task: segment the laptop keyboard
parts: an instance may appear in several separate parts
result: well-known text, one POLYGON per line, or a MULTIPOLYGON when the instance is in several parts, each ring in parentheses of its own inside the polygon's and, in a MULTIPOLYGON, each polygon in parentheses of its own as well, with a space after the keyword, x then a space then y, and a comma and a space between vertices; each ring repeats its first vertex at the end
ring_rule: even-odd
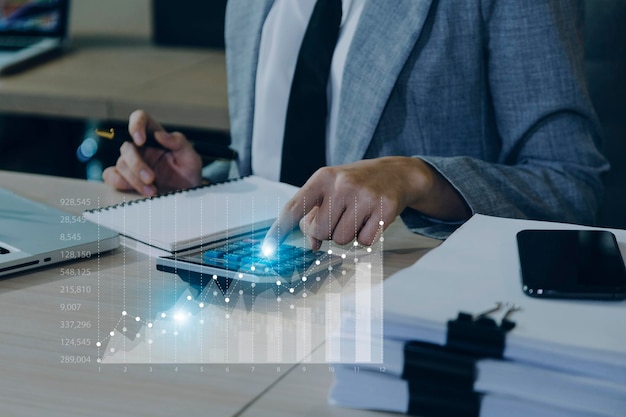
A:
POLYGON ((36 38, 30 37, 26 38, 22 37, 0 37, 0 51, 17 51, 21 49, 25 48, 34 44, 41 41, 44 38, 36 38))

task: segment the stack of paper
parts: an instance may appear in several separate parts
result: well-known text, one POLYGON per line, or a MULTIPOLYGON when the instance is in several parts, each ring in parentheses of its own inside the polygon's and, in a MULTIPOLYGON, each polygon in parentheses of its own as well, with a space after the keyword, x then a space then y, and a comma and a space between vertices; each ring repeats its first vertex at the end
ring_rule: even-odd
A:
MULTIPOLYGON (((426 255, 414 265, 389 278, 384 284, 384 307, 383 364, 346 364, 335 367, 335 383, 330 393, 330 402, 340 406, 391 411, 426 416, 622 416, 626 416, 626 302, 554 300, 530 298, 522 292, 516 233, 524 229, 586 229, 582 226, 498 218, 476 215, 441 245, 426 255), (509 305, 519 307, 509 318, 516 324, 506 335, 497 355, 488 349, 463 349, 449 343, 448 321, 455 319, 460 311, 475 315, 490 309, 498 301, 504 308, 486 316, 499 326, 509 305)), ((622 255, 626 255, 626 231, 612 230, 619 242, 622 255)), ((338 338, 350 339, 351 335, 344 334, 338 338)))

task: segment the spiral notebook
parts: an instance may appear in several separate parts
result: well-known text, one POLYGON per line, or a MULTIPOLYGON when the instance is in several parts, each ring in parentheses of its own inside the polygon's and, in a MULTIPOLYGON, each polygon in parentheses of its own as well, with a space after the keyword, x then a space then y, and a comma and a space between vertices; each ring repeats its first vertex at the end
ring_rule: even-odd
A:
POLYGON ((254 176, 248 176, 241 178, 152 197, 87 211, 83 214, 87 219, 116 231, 122 235, 122 244, 153 255, 180 254, 211 244, 269 228, 278 215, 282 207, 297 191, 297 187, 254 176))

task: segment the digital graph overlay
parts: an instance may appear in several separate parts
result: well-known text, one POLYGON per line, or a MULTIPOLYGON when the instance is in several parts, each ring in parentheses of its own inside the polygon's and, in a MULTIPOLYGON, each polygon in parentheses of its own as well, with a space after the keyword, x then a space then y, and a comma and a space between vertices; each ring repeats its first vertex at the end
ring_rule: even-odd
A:
POLYGON ((144 315, 130 309, 120 311, 113 327, 96 342, 98 363, 214 363, 218 364, 247 363, 293 363, 382 362, 382 354, 380 341, 382 324, 382 241, 372 247, 353 246, 340 254, 346 261, 338 268, 308 277, 286 285, 278 281, 272 285, 262 286, 247 282, 233 280, 226 288, 215 274, 203 288, 182 283, 175 275, 168 276, 173 282, 170 302, 155 308, 152 314, 144 315), (324 349, 314 349, 324 344, 324 349))
MULTIPOLYGON (((190 284, 175 274, 156 271, 154 256, 148 258, 122 245, 116 256, 90 263, 88 291, 81 286, 86 282, 79 269, 72 269, 79 294, 72 294, 74 302, 66 306, 69 326, 66 330, 68 344, 63 346, 67 363, 128 364, 199 364, 352 363, 381 363, 383 358, 382 345, 383 293, 383 225, 381 220, 379 234, 372 246, 364 246, 354 242, 341 246, 331 241, 324 242, 321 251, 341 259, 341 263, 314 274, 300 276, 294 280, 286 280, 280 277, 269 283, 261 284, 235 279, 225 281, 216 274, 206 277, 201 286, 190 284), (85 316, 98 318, 96 323, 90 322, 86 326, 80 318, 85 316)), ((294 240, 304 248, 308 239, 302 235, 294 240)), ((163 222, 148 209, 146 216, 155 222, 163 222)), ((284 201, 276 201, 276 208, 282 207, 284 201)))

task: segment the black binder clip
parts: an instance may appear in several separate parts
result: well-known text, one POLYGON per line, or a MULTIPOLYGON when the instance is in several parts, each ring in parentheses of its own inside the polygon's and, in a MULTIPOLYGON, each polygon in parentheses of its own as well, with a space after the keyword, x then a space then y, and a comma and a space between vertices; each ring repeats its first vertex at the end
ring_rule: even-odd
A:
POLYGON ((456 320, 449 320, 447 324, 447 339, 446 346, 454 350, 474 354, 480 357, 502 358, 504 352, 506 333, 515 328, 515 322, 510 320, 510 316, 521 308, 516 305, 497 302, 494 307, 477 315, 473 315, 465 312, 459 312, 456 320), (507 310, 499 325, 493 318, 488 316, 499 311, 506 306, 507 310))

